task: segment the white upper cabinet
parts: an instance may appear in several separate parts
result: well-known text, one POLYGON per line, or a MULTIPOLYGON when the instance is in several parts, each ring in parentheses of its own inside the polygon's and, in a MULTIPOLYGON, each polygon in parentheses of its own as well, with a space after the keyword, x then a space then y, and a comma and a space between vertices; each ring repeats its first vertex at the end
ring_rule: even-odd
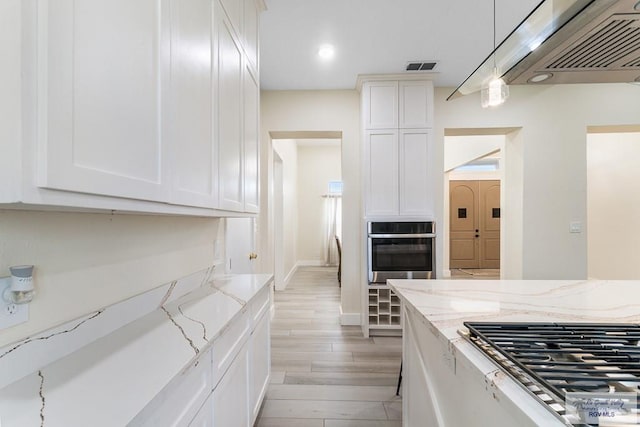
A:
POLYGON ((431 133, 433 110, 433 87, 431 81, 382 81, 366 81, 362 87, 362 104, 364 133, 365 203, 365 217, 370 218, 382 218, 405 217, 420 218, 433 217, 433 198, 430 180, 432 140, 431 133))
POLYGON ((258 69, 259 53, 259 13, 263 10, 256 0, 243 0, 244 4, 244 16, 243 37, 243 41, 247 59, 252 68, 256 70, 258 69))
POLYGON ((399 84, 399 123, 398 127, 402 129, 431 128, 433 119, 433 86, 431 81, 401 81, 399 84))
POLYGON ((250 67, 247 64, 244 68, 243 83, 244 97, 244 133, 243 137, 244 145, 244 210, 247 212, 256 213, 259 209, 259 84, 256 78, 251 71, 250 67))
POLYGON ((432 199, 430 192, 429 179, 429 152, 431 130, 417 129, 415 130, 401 130, 399 134, 399 211, 399 215, 424 215, 431 210, 430 203, 432 199))
POLYGON ((214 104, 215 94, 213 90, 212 55, 213 43, 211 30, 213 13, 212 8, 213 3, 209 0, 175 1, 173 9, 174 29, 172 33, 172 87, 171 108, 172 124, 169 149, 171 182, 171 203, 205 207, 217 207, 218 202, 217 169, 217 151, 214 142, 215 123, 214 116, 214 104))
POLYGON ((365 183, 365 209, 368 216, 377 216, 398 215, 398 130, 372 130, 365 133, 365 172, 366 176, 365 183))
POLYGON ((170 45, 169 40, 170 29, 168 1, 146 0, 80 1, 38 2, 38 113, 39 185, 48 188, 157 201, 166 200, 167 190, 163 175, 163 144, 167 129, 166 124, 170 45))
POLYGON ((387 129, 398 128, 398 81, 383 81, 381 82, 368 82, 364 84, 362 90, 363 104, 362 109, 364 117, 364 129, 387 129))
POLYGON ((262 2, 258 0, 116 0, 23 1, 22 8, 7 9, 17 24, 11 30, 20 40, 19 47, 8 49, 3 74, 20 87, 0 99, 0 109, 18 112, 4 117, 10 122, 6 128, 18 136, 7 140, 0 163, 10 180, 0 188, 0 205, 20 203, 26 206, 63 206, 68 209, 98 209, 207 216, 223 216, 231 212, 258 212, 259 81, 258 58, 258 25, 262 2))
MULTIPOLYGON (((217 68, 218 82, 217 89, 219 106, 218 111, 219 178, 220 207, 227 210, 242 211, 244 207, 243 199, 244 195, 243 170, 243 146, 242 142, 243 126, 242 120, 243 108, 242 96, 243 78, 243 64, 242 51, 231 26, 231 22, 220 9, 218 9, 217 42, 217 68)), ((228 4, 232 0, 227 0, 228 4)))

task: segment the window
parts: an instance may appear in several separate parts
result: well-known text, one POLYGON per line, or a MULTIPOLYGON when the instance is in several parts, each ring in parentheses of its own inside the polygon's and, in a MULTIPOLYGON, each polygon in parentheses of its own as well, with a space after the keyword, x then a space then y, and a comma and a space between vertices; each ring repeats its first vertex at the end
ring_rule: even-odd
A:
POLYGON ((328 186, 328 194, 331 195, 342 195, 343 189, 343 182, 341 181, 329 181, 328 186))

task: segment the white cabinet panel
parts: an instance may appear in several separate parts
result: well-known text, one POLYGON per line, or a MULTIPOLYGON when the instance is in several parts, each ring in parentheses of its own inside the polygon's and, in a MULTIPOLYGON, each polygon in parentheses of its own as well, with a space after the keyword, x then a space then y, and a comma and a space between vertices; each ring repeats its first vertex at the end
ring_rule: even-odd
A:
POLYGON ((259 23, 259 15, 260 11, 256 0, 244 0, 244 16, 243 43, 248 61, 254 69, 258 69, 259 23))
POLYGON ((194 418, 189 424, 189 427, 214 427, 213 410, 213 395, 211 394, 204 404, 200 409, 194 418))
POLYGON ((394 130, 366 131, 365 141, 366 195, 366 212, 369 216, 398 214, 398 131, 394 130))
POLYGON ((243 14, 243 0, 220 0, 223 7, 230 21, 230 23, 236 35, 242 34, 243 14))
POLYGON ((164 101, 169 77, 169 9, 167 0, 112 1, 90 0, 80 1, 60 0, 55 2, 39 2, 38 40, 39 46, 38 57, 39 105, 38 109, 39 183, 42 187, 149 200, 164 200, 166 193, 161 174, 165 107, 164 101))
POLYGON ((206 207, 216 207, 218 202, 216 148, 213 137, 214 123, 212 67, 212 2, 208 0, 192 0, 187 2, 177 1, 173 3, 174 21, 172 35, 172 128, 170 145, 172 188, 171 199, 172 203, 206 207))
POLYGON ((251 72, 248 66, 244 66, 244 72, 244 133, 243 137, 244 145, 244 210, 247 212, 257 213, 259 209, 259 85, 257 80, 251 72))
POLYGON ((218 38, 217 42, 218 80, 217 90, 219 107, 218 114, 219 174, 220 208, 239 211, 243 211, 243 189, 242 114, 243 110, 242 95, 242 77, 243 73, 241 49, 233 34, 229 21, 222 13, 218 13, 218 38))
POLYGON ((432 122, 433 86, 431 81, 401 81, 399 84, 399 128, 403 129, 420 128, 432 128, 432 122))
POLYGON ((381 129, 398 128, 398 81, 384 81, 382 82, 368 82, 363 85, 363 105, 364 123, 365 129, 381 129))
POLYGON ((261 406, 262 400, 268 387, 270 371, 270 324, 269 320, 270 310, 264 310, 251 336, 249 352, 250 379, 249 390, 250 394, 249 407, 251 411, 251 419, 253 423, 256 419, 261 406))
POLYGON ((428 151, 430 136, 430 130, 423 129, 421 130, 401 130, 399 136, 399 213, 402 215, 425 215, 429 213, 431 200, 429 192, 429 161, 428 151))
POLYGON ((235 359, 213 392, 213 407, 214 425, 217 427, 248 427, 249 425, 248 388, 248 356, 247 345, 245 345, 235 359))

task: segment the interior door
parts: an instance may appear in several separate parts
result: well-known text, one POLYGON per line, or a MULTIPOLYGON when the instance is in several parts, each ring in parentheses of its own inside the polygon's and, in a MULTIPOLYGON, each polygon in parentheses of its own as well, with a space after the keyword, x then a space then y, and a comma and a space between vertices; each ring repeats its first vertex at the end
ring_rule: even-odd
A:
POLYGON ((471 180, 469 181, 450 181, 450 268, 463 268, 472 269, 477 268, 496 269, 500 267, 500 180, 471 180))
POLYGON ((255 260, 258 256, 255 252, 255 218, 226 218, 225 238, 226 254, 226 272, 232 274, 250 274, 254 273, 255 267, 255 260))
POLYGON ((480 268, 479 241, 477 237, 479 233, 478 197, 479 189, 478 181, 450 181, 450 268, 480 268))
POLYGON ((480 202, 479 209, 480 216, 479 220, 480 228, 480 252, 480 268, 496 269, 500 268, 500 181, 479 181, 480 196, 479 201, 480 202))

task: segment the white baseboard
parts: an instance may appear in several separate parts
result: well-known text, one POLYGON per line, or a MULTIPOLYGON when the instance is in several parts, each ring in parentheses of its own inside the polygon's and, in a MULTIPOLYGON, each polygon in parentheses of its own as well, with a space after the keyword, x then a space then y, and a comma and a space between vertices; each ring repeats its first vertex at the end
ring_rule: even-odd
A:
POLYGON ((285 290, 293 276, 296 272, 298 268, 298 264, 296 264, 288 273, 285 277, 283 281, 282 285, 280 288, 276 288, 276 290, 281 291, 285 290))
POLYGON ((360 313, 344 313, 342 312, 342 308, 340 308, 340 321, 341 325, 346 326, 357 326, 361 325, 361 317, 360 313))

